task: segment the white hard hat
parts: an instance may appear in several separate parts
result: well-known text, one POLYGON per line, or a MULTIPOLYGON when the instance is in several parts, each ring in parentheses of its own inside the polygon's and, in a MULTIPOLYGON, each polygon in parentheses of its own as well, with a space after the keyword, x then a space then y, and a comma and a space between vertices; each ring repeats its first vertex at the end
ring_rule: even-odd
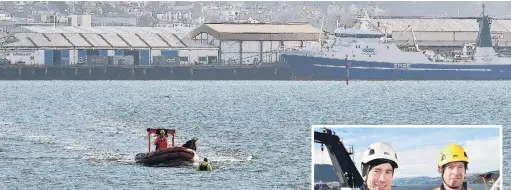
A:
POLYGON ((385 143, 380 142, 376 142, 376 143, 371 144, 365 152, 362 159, 362 165, 366 165, 370 162, 374 160, 378 160, 387 161, 392 165, 394 169, 399 167, 398 166, 398 162, 397 155, 394 149, 389 145, 385 143))

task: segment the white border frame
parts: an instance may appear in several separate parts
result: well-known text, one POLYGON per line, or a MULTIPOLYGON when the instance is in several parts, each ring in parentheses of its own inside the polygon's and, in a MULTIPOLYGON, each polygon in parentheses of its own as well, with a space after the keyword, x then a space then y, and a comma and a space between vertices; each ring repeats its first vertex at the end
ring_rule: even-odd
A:
POLYGON ((500 169, 499 173, 500 181, 500 186, 501 188, 504 180, 502 176, 503 170, 503 130, 503 125, 311 125, 310 129, 311 133, 311 169, 312 173, 311 174, 311 189, 314 189, 314 144, 315 144, 314 139, 314 129, 323 127, 331 129, 344 128, 499 128, 500 130, 500 169))

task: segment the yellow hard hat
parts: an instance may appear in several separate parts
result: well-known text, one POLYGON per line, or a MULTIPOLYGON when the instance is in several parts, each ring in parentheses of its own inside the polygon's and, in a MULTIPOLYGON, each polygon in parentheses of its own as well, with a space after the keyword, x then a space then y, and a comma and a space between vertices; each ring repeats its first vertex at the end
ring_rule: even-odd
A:
POLYGON ((438 166, 441 167, 448 163, 453 162, 457 162, 457 161, 469 163, 469 160, 467 155, 464 149, 460 146, 456 144, 450 144, 443 148, 440 154, 440 156, 438 162, 438 166))
POLYGON ((164 129, 160 130, 160 134, 164 134, 166 132, 163 130, 164 129))

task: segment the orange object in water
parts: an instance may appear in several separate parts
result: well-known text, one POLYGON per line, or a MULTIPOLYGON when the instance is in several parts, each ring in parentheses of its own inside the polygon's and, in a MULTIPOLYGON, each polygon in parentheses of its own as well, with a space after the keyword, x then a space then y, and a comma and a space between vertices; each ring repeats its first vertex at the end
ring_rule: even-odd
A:
POLYGON ((156 150, 158 151, 159 150, 168 148, 168 139, 166 137, 160 138, 160 136, 157 136, 154 142, 155 146, 156 144, 157 146, 156 150))
POLYGON ((198 156, 193 148, 196 147, 176 147, 174 142, 175 138, 175 129, 163 129, 163 133, 161 129, 151 128, 147 128, 148 136, 148 153, 140 153, 136 154, 135 159, 136 163, 142 163, 145 165, 156 165, 161 164, 180 165, 187 162, 198 162, 198 156), (153 143, 156 144, 161 140, 161 146, 155 151, 151 152, 151 134, 155 134, 159 132, 165 135, 165 138, 157 138, 160 136, 158 135, 153 143), (170 140, 168 134, 172 139, 171 144, 167 144, 170 140))

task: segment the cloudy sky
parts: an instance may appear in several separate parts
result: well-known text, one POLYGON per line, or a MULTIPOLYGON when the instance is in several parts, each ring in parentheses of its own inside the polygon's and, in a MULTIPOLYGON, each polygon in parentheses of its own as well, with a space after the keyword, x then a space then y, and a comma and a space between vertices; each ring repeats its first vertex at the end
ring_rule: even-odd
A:
MULTIPOLYGON (((468 173, 475 172, 485 172, 500 169, 501 144, 500 143, 500 128, 394 128, 330 128, 341 138, 346 146, 354 146, 355 152, 355 163, 360 172, 360 161, 364 151, 370 144, 380 141, 390 144, 397 152, 400 163, 399 169, 396 172, 396 177, 409 177, 424 176, 435 177, 439 175, 436 171, 436 166, 439 153, 442 148, 448 144, 453 143, 457 143, 465 148, 470 160, 469 169, 468 173)), ((326 147, 322 153, 320 150, 320 144, 314 142, 314 164, 331 164, 326 147)), ((314 131, 321 131, 321 128, 314 128, 314 131)))

